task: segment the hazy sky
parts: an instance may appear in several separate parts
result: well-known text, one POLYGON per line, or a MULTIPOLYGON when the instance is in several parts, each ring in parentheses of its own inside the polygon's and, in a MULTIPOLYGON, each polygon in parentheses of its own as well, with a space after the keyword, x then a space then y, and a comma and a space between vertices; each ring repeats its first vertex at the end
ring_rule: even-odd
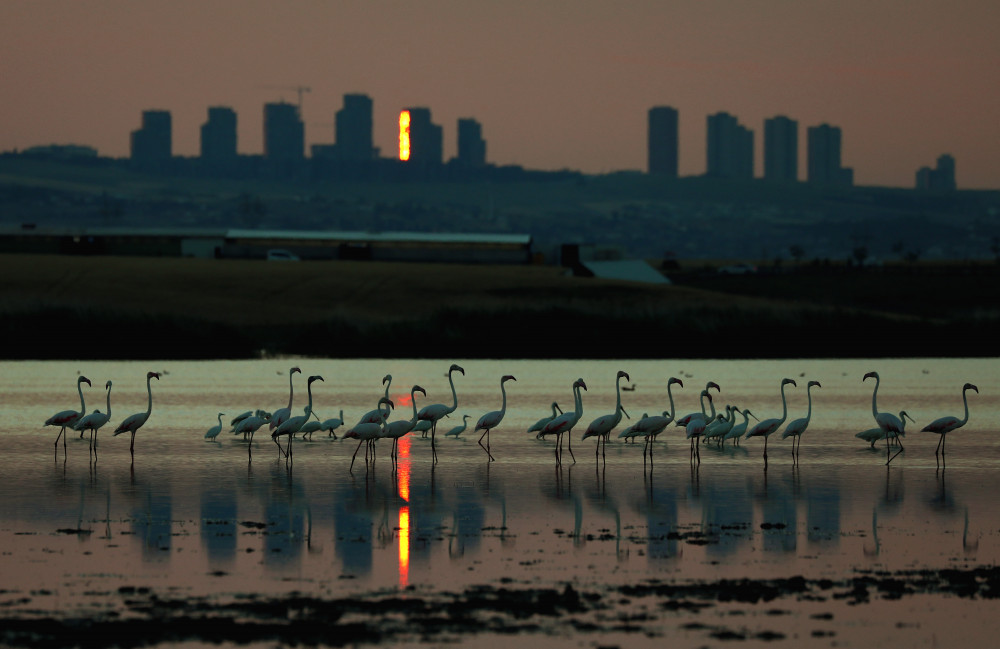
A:
POLYGON ((917 167, 933 164, 942 152, 954 155, 960 188, 1000 188, 1000 7, 995 0, 427 0, 307 1, 303 0, 181 0, 138 2, 127 0, 0 0, 0 151, 51 143, 87 144, 111 156, 128 156, 130 131, 139 127, 143 109, 171 110, 175 155, 198 155, 200 130, 210 105, 229 105, 238 112, 240 153, 261 153, 263 103, 297 100, 296 85, 312 88, 302 96, 307 143, 333 143, 333 120, 345 93, 362 92, 375 101, 375 138, 384 155, 395 151, 398 110, 408 106, 426 106, 445 131, 445 158, 455 155, 457 118, 474 117, 482 123, 489 162, 541 169, 578 169, 589 173, 646 168, 646 113, 653 105, 672 105, 680 111, 682 176, 705 172, 705 116, 727 110, 755 132, 756 175, 762 175, 763 119, 782 113, 800 122, 800 178, 805 176, 805 128, 824 122, 843 128, 843 165, 855 167, 855 183, 911 187, 917 167))

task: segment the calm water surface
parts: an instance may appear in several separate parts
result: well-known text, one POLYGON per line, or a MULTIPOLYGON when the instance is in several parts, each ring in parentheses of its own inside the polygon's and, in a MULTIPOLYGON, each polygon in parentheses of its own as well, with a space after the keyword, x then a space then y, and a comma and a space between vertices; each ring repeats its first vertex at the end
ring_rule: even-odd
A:
MULTIPOLYGON (((241 595, 341 597, 377 591, 444 592, 485 584, 594 588, 662 580, 674 583, 791 577, 839 579, 859 572, 994 566, 998 558, 1000 462, 998 379, 996 359, 728 361, 461 361, 466 375, 454 374, 459 408, 438 430, 439 463, 432 465, 429 439, 404 438, 396 472, 384 443, 373 465, 360 459, 348 470, 357 443, 316 433, 311 441, 295 441, 294 463, 289 468, 265 433, 256 439, 251 462, 244 441, 224 432, 216 443, 202 439, 218 414, 286 406, 290 365, 303 369, 294 378, 296 415, 306 403, 305 376, 322 374, 313 391, 314 408, 323 419, 343 413, 349 423, 376 406, 385 373, 393 376, 389 395, 400 405, 392 419, 410 416, 409 388, 418 383, 428 392, 416 405, 452 401, 446 373, 451 360, 344 361, 297 359, 236 362, 28 362, 3 364, 0 376, 6 425, 0 494, 2 604, 4 615, 98 614, 121 606, 121 587, 224 599, 241 595), (787 388, 789 420, 806 415, 806 381, 820 380, 797 468, 791 461, 789 441, 772 436, 766 473, 759 439, 721 450, 702 446, 700 465, 691 465, 682 428, 667 428, 655 445, 653 466, 643 462, 642 445, 608 444, 606 461, 596 461, 593 442, 578 439, 589 421, 615 409, 615 374, 620 368, 631 375, 621 402, 633 418, 667 409, 666 378, 678 375, 685 383, 673 391, 679 414, 699 410, 698 395, 709 379, 723 387, 715 403, 748 407, 762 419, 781 415, 780 380, 791 376, 799 385, 787 388), (58 429, 41 426, 55 411, 79 408, 76 380, 81 373, 94 383, 84 389, 87 410, 105 409, 104 383, 113 380, 111 423, 101 432, 96 462, 77 433, 53 452, 58 429), (574 434, 575 465, 566 454, 561 468, 554 463, 554 445, 524 432, 556 402, 572 408, 571 383, 585 378, 584 414, 574 434), (881 374, 878 409, 913 415, 903 452, 886 468, 884 445, 872 450, 853 435, 872 424, 870 369, 881 374), (489 463, 471 431, 454 440, 442 434, 470 414, 470 428, 482 413, 500 408, 499 377, 508 373, 506 418, 491 436, 496 463, 489 463), (918 430, 938 416, 962 414, 961 386, 967 381, 980 387, 969 395, 970 421, 949 437, 946 471, 937 470, 934 453, 938 437, 918 430), (110 433, 125 416, 146 409, 145 372, 163 372, 153 384, 153 414, 137 435, 134 460, 126 437, 110 433)), ((808 635, 809 603, 789 618, 790 633, 815 644, 865 644, 866 639, 930 638, 956 614, 978 616, 983 603, 936 597, 932 603, 872 604, 892 621, 879 626, 854 609, 838 611, 835 636, 808 635), (912 607, 924 610, 920 625, 899 627, 912 607)), ((990 618, 963 627, 970 640, 997 628, 990 618)))

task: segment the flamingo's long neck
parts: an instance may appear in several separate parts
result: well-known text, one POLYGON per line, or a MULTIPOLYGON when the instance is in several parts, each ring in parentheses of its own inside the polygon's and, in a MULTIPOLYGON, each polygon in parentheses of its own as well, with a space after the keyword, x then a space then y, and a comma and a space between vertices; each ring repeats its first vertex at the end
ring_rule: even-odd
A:
POLYGON ((454 385, 453 378, 453 371, 449 371, 449 381, 450 385, 453 395, 453 405, 449 412, 452 412, 457 409, 457 393, 454 385))
POLYGON ((111 413, 110 398, 111 387, 109 385, 107 392, 107 415, 110 420, 111 413))
POLYGON ((580 386, 574 386, 574 406, 575 408, 574 413, 575 421, 579 421, 582 416, 583 412, 582 405, 582 395, 580 386))
POLYGON ((967 423, 969 416, 969 412, 967 398, 967 392, 968 388, 963 388, 963 399, 965 415, 961 422, 961 425, 965 425, 967 423))
POLYGON ((668 396, 670 408, 669 414, 669 418, 673 420, 675 410, 674 405, 674 401, 672 395, 671 389, 673 384, 672 382, 668 382, 668 396))
POLYGON ((146 419, 151 413, 152 403, 151 382, 152 376, 148 376, 147 379, 148 404, 146 415, 146 419))
POLYGON ((507 404, 505 388, 505 382, 503 381, 501 382, 502 400, 502 406, 500 412, 502 418, 505 413, 507 404))
POLYGON ((811 417, 811 384, 807 388, 807 401, 808 403, 806 421, 808 422, 811 417))
MULTIPOLYGON (((413 410, 413 416, 410 422, 412 426, 417 424, 418 418, 418 413, 416 404, 415 399, 415 390, 411 390, 411 399, 413 410)), ((341 417, 342 420, 342 414, 341 417)))
POLYGON ((784 390, 787 384, 783 382, 781 386, 781 392, 783 407, 783 413, 780 422, 784 422, 787 417, 787 404, 785 395, 784 390))
POLYGON ((872 406, 873 416, 877 418, 879 413, 877 409, 876 402, 877 392, 879 387, 880 379, 878 375, 875 375, 874 378, 876 378, 876 384, 874 390, 873 389, 872 406))
MULTIPOLYGON (((312 402, 311 387, 312 383, 311 381, 307 383, 308 404, 307 408, 309 413, 312 414, 312 402)), ((307 415, 308 420, 309 415, 307 415)))
POLYGON ((620 422, 622 414, 621 396, 620 381, 622 377, 618 376, 616 380, 616 407, 614 425, 615 426, 620 422))
POLYGON ((289 388, 290 388, 288 405, 287 407, 290 413, 292 407, 293 399, 293 384, 292 380, 295 372, 289 372, 289 388))
POLYGON ((86 410, 85 406, 84 397, 82 393, 82 380, 78 382, 78 391, 80 398, 81 403, 81 407, 80 412, 82 416, 86 414, 86 410))

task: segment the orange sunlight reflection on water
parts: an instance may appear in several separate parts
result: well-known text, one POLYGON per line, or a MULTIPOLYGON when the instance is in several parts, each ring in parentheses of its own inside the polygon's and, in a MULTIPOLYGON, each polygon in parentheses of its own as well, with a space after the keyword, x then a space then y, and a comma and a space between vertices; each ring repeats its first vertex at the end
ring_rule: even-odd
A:
MULTIPOLYGON (((404 589, 409 583, 409 551, 410 541, 409 508, 408 504, 401 507, 399 511, 399 521, 398 525, 399 531, 399 550, 398 554, 399 586, 404 589)), ((409 454, 410 448, 410 438, 405 436, 398 441, 398 496, 404 501, 408 503, 409 499, 410 462, 409 454)))

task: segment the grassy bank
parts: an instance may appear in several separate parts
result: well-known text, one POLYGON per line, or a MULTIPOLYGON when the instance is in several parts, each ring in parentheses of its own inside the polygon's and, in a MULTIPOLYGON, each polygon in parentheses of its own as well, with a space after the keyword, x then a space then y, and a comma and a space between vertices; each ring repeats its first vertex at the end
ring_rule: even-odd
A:
MULTIPOLYGON (((840 299, 815 295, 816 278, 783 276, 773 298, 760 282, 750 289, 692 281, 684 285, 660 286, 568 277, 559 268, 350 262, 275 263, 259 261, 0 255, 0 358, 242 358, 282 354, 342 357, 706 358, 934 356, 993 356, 998 351, 992 335, 998 322, 994 303, 950 317, 946 309, 933 309, 933 317, 899 309, 879 309, 876 300, 852 304, 842 297, 872 284, 869 276, 845 275, 835 282, 840 299)), ((976 297, 975 283, 959 283, 941 299, 956 303, 976 297)), ((912 276, 900 276, 896 290, 921 294, 912 276)), ((891 278, 881 277, 879 290, 893 291, 891 278)))

